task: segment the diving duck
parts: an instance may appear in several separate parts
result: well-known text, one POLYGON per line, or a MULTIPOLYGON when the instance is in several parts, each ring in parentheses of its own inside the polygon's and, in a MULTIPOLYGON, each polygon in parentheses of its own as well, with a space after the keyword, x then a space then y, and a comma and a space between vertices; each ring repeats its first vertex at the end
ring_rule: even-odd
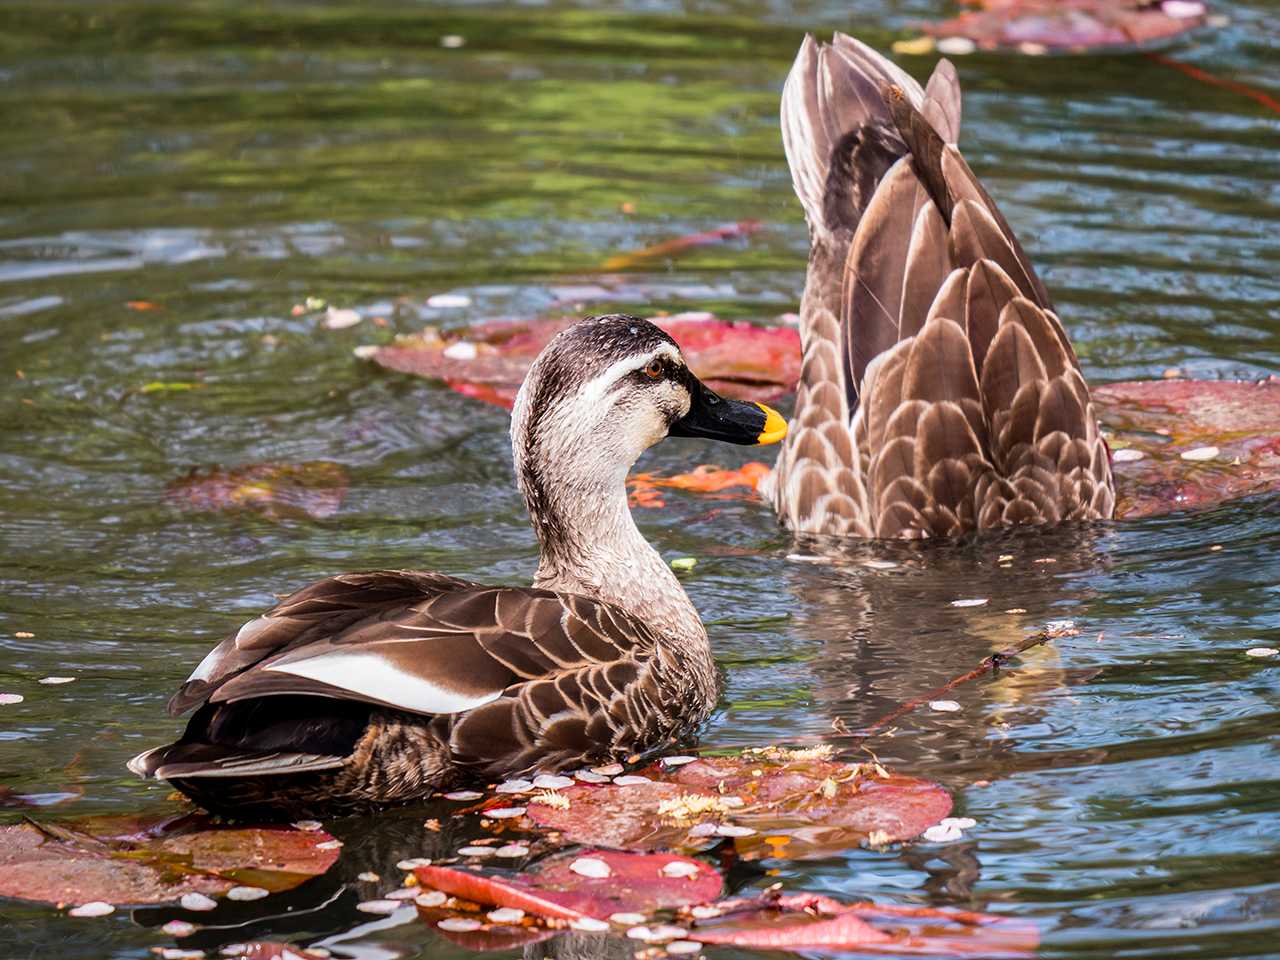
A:
POLYGON ((781 107, 782 134, 795 190, 803 205, 810 235, 810 252, 800 314, 802 367, 791 431, 762 490, 786 526, 799 533, 888 538, 929 538, 995 527, 1111 517, 1116 503, 1110 461, 1079 362, 1044 286, 1004 217, 957 150, 962 101, 956 71, 947 60, 940 61, 924 89, 897 66, 856 39, 837 33, 830 45, 806 36, 785 84, 781 107))
POLYGON ((624 479, 642 452, 666 436, 703 437, 738 444, 776 443, 786 434, 786 421, 766 406, 720 398, 691 373, 676 343, 658 327, 639 318, 617 315, 587 319, 558 334, 536 359, 515 400, 511 430, 515 472, 541 551, 533 587, 483 585, 434 572, 386 570, 339 575, 308 585, 232 633, 207 655, 168 703, 171 716, 196 709, 179 741, 139 754, 128 765, 138 775, 166 780, 208 809, 242 815, 278 817, 365 809, 417 799, 452 785, 613 760, 659 748, 690 734, 708 717, 716 698, 716 675, 708 639, 699 615, 668 565, 638 530, 629 509, 624 479))

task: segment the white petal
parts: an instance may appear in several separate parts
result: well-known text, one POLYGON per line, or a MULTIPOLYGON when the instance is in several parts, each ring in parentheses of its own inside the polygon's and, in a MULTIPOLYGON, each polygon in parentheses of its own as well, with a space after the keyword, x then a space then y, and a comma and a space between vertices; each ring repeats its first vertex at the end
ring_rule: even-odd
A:
POLYGON ((109 915, 115 911, 115 907, 111 904, 103 901, 93 901, 75 907, 68 911, 69 916, 89 918, 109 915))
POLYGON ((596 858, 583 857, 575 860, 570 866, 571 871, 585 877, 597 879, 609 878, 612 872, 608 864, 604 861, 596 858))
POLYGON ((400 901, 389 899, 373 899, 375 900, 364 901, 357 904, 355 908, 361 912, 384 915, 388 915, 395 912, 401 905, 400 901))
POLYGON ((269 891, 263 888, 248 886, 235 886, 228 890, 225 895, 228 899, 236 901, 252 901, 264 898, 269 895, 269 891))

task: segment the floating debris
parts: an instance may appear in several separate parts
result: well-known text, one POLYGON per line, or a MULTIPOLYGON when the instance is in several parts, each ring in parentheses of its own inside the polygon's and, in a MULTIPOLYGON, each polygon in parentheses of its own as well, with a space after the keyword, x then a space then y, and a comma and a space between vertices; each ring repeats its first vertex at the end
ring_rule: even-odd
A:
POLYGON ((68 915, 76 917, 89 918, 105 916, 114 912, 115 908, 112 904, 102 901, 92 901, 73 908, 68 911, 68 915))
POLYGON ((410 872, 418 867, 430 866, 432 862, 432 858, 409 858, 401 860, 396 863, 396 868, 405 872, 410 872))
POLYGON ((335 839, 321 842, 316 844, 315 848, 319 850, 333 850, 338 849, 344 846, 342 841, 335 839))
POLYGON ((495 852, 494 848, 486 846, 474 845, 470 845, 459 848, 457 852, 460 855, 470 857, 486 857, 493 856, 495 852))
POLYGON ((25 700, 24 696, 19 694, 5 693, 0 693, 0 705, 13 705, 21 703, 25 700))
MULTIPOLYGON (((457 309, 466 307, 471 305, 471 299, 468 295, 449 293, 430 296, 426 302, 426 306, 436 309, 457 309)), ((456 37, 452 39, 461 40, 456 37)))
POLYGON ((974 598, 970 599, 959 599, 951 601, 951 606, 963 608, 984 606, 989 602, 989 598, 974 598))
POLYGON ((291 824, 295 829, 306 832, 316 832, 322 830, 322 823, 317 820, 301 820, 291 824))
POLYGON ((582 857, 573 861, 569 868, 573 872, 582 876, 594 879, 604 879, 610 877, 612 872, 609 866, 604 860, 588 857, 582 857))
POLYGON ((482 811, 482 816, 492 819, 512 819, 522 817, 526 812, 526 807, 521 806, 519 807, 504 807, 492 808, 482 811))
POLYGON ((544 805, 563 810, 569 809, 571 803, 568 797, 557 791, 542 791, 530 797, 530 802, 544 805))
POLYGON ((657 811, 659 817, 679 824, 690 823, 704 819, 708 816, 721 816, 729 814, 730 806, 719 796, 695 793, 686 793, 675 797, 659 801, 657 811))
POLYGON ((711 919, 721 916, 723 911, 717 907, 709 905, 697 905, 689 909, 689 914, 696 919, 711 919))
POLYGON ((700 952, 704 947, 700 942, 680 939, 670 942, 665 945, 665 949, 668 954, 675 955, 689 955, 700 952))
POLYGON ((937 700, 928 702, 930 709, 940 712, 957 712, 962 709, 961 705, 957 702, 953 700, 937 700))
POLYGON ((364 882, 376 882, 380 880, 380 876, 376 873, 368 871, 364 871, 357 875, 357 880, 364 882))
POLYGON ((229 899, 235 901, 255 901, 266 897, 270 894, 267 889, 251 886, 235 886, 226 891, 225 896, 229 899))
POLYGON ((197 925, 187 921, 174 919, 162 925, 161 929, 165 934, 178 938, 189 936, 199 929, 197 925))
POLYGON ((673 879, 694 877, 698 875, 700 871, 696 864, 690 862, 678 860, 673 860, 664 865, 659 872, 664 876, 673 879))
POLYGON ((1142 451, 1134 448, 1122 448, 1114 451, 1112 455, 1113 461, 1121 463, 1128 462, 1135 462, 1144 459, 1145 455, 1142 451))
POLYGON ((474 919, 457 917, 450 917, 439 920, 436 925, 439 929, 451 932, 473 932, 480 929, 484 925, 479 921, 474 919))
POLYGON ((38 682, 45 685, 59 685, 74 682, 77 678, 66 676, 49 676, 40 679, 38 682))
POLYGON ((660 761, 664 767, 672 768, 685 765, 689 763, 695 762, 698 758, 694 756, 683 755, 679 756, 664 757, 660 761))
POLYGON ((204 912, 211 911, 217 908, 217 901, 201 893, 193 893, 182 894, 179 902, 181 907, 186 910, 196 912, 204 912))
POLYGON ((421 907, 430 908, 441 906, 446 902, 448 898, 446 894, 440 891, 430 891, 419 894, 414 900, 415 904, 421 907))
POLYGON ((936 48, 938 52, 946 56, 962 56, 972 54, 977 48, 975 42, 965 37, 947 37, 936 41, 936 48))
POLYGON ((632 912, 618 912, 610 915, 609 919, 612 923, 620 925, 632 926, 643 923, 646 919, 644 914, 632 912))
POLYGON ((494 923, 510 925, 519 923, 526 915, 524 910, 518 908, 502 907, 488 912, 486 915, 488 920, 494 923))
POLYGON ((721 824, 716 829, 716 834, 723 837, 738 838, 756 835, 757 831, 752 828, 744 826, 732 824, 721 824))
POLYGON ((636 786, 653 782, 647 777, 636 775, 624 775, 615 777, 613 781, 615 785, 624 787, 629 786, 636 786))
POLYGON ((522 844, 509 844, 498 847, 494 851, 494 856, 511 859, 519 858, 528 855, 530 848, 522 844))
POLYGON ((925 830, 922 835, 926 841, 937 843, 944 843, 961 839, 963 835, 961 830, 954 826, 944 825, 940 823, 925 830))
POLYGON ((358 324, 364 319, 358 311, 351 309, 341 309, 330 306, 327 311, 323 322, 325 327, 332 330, 348 328, 358 324))
POLYGON ((564 776, 543 774, 536 777, 533 782, 534 787, 541 790, 558 790, 573 786, 574 782, 573 778, 564 776))
POLYGON ((678 572, 687 572, 693 569, 698 562, 696 558, 690 557, 683 557, 673 559, 669 562, 672 569, 678 572))
POLYGON ((534 785, 531 781, 522 779, 512 779, 499 784, 495 789, 495 793, 506 794, 522 793, 531 791, 534 785))
POLYGON ((607 932, 610 928, 609 923, 592 917, 580 917, 570 921, 570 928, 577 931, 584 932, 607 932))
POLYGON ((650 928, 643 925, 638 925, 630 928, 626 931, 626 936, 631 939, 640 940, 646 942, 655 939, 650 928))
POLYGON ((1280 650, 1268 647, 1256 647, 1246 651, 1246 656, 1257 658, 1268 658, 1280 655, 1280 650))
POLYGON ((624 772, 624 767, 618 763, 613 763, 607 765, 591 767, 590 772, 600 776, 611 777, 619 775, 624 772))
POLYGON ((976 820, 966 817, 946 817, 939 821, 939 826, 949 826, 961 830, 965 830, 970 829, 976 826, 976 820))
POLYGON ((445 799, 456 801, 474 801, 482 798, 483 794, 479 792, 470 790, 463 790, 459 791, 454 791, 443 795, 445 799))
POLYGON ((391 891, 385 895, 385 899, 397 900, 401 901, 415 899, 421 894, 421 890, 416 887, 404 887, 391 891))
POLYGON ((1185 451, 1180 454, 1180 458, 1185 461, 1200 462, 1212 460, 1218 456, 1220 452, 1219 448, 1215 446, 1206 446, 1185 451))
POLYGON ((476 344, 466 340, 462 340, 454 343, 445 348, 442 352, 442 356, 455 360, 474 360, 480 354, 476 344))
POLYGON ((594 773, 592 771, 584 769, 584 770, 575 771, 573 775, 575 779, 581 782, 595 784, 607 783, 611 781, 610 777, 594 773))
POLYGON ((362 912, 383 915, 388 915, 393 913, 402 906, 400 901, 392 899, 375 899, 357 903, 356 909, 362 912))

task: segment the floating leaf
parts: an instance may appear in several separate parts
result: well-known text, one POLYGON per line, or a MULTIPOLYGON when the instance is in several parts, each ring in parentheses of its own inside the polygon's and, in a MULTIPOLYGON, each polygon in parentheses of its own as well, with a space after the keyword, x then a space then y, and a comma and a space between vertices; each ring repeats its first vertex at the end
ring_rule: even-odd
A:
POLYGON ((431 865, 414 870, 419 884, 483 906, 516 908, 539 917, 572 920, 587 917, 602 920, 620 912, 646 912, 684 906, 716 899, 722 891, 722 879, 715 869, 704 863, 670 853, 634 853, 595 849, 548 858, 528 873, 510 874, 431 865), (586 876, 574 867, 585 859, 603 864, 609 872, 590 870, 586 876), (669 874, 673 862, 685 865, 677 877, 669 874))
POLYGON ((1032 956, 1038 944, 1038 930, 1029 923, 973 912, 859 903, 845 904, 828 897, 806 894, 791 894, 755 899, 726 900, 718 904, 723 916, 694 924, 688 937, 701 943, 773 950, 862 950, 873 953, 998 957, 1032 956))
POLYGON ((1166 41, 1209 22, 1210 9, 1199 0, 1076 0, 1066 3, 1059 0, 970 0, 970 5, 978 8, 944 21, 924 25, 925 32, 939 39, 938 50, 946 54, 945 41, 963 39, 982 49, 1001 49, 1034 54, 1049 52, 1083 52, 1105 48, 1129 48, 1166 41))
POLYGON ((167 486, 166 497, 170 502, 192 510, 215 511, 234 509, 249 509, 257 511, 272 519, 291 517, 327 518, 336 513, 347 493, 349 482, 345 469, 338 464, 325 461, 312 461, 298 464, 256 464, 227 469, 212 467, 203 471, 195 469, 167 486))
MULTIPOLYGON (((368 356, 389 369, 445 381, 452 388, 476 399, 510 408, 522 379, 536 356, 555 334, 577 321, 578 317, 555 317, 523 321, 491 321, 456 332, 442 332, 430 326, 418 335, 399 338, 394 344, 377 348, 368 356)), ((739 399, 767 401, 788 393, 798 380, 800 358, 798 332, 790 326, 764 326, 676 315, 650 318, 681 344, 692 370, 715 391, 739 399)))
POLYGON ((1139 451, 1143 456, 1112 459, 1118 494, 1117 514, 1126 518, 1159 515, 1173 510, 1202 509, 1242 496, 1280 490, 1280 381, 1272 379, 1261 382, 1172 380, 1121 383, 1097 387, 1092 393, 1104 425, 1114 434, 1113 446, 1139 451))
POLYGON ((123 817, 103 817, 67 824, 39 824, 28 822, 0 827, 0 896, 47 902, 84 904, 93 901, 126 904, 176 902, 185 897, 220 896, 237 887, 252 887, 274 892, 290 889, 310 878, 324 873, 337 859, 337 854, 316 849, 316 841, 328 838, 326 833, 296 831, 287 827, 247 828, 217 828, 208 817, 196 816, 147 822, 123 817))
POLYGON ((536 825, 560 831, 569 841, 629 850, 700 849, 728 838, 743 858, 822 856, 862 844, 874 835, 878 845, 912 838, 951 813, 951 797, 940 785, 879 772, 874 768, 775 750, 767 755, 702 758, 670 770, 659 762, 642 771, 646 779, 597 785, 584 784, 562 791, 570 802, 567 810, 531 800, 527 814, 536 825))

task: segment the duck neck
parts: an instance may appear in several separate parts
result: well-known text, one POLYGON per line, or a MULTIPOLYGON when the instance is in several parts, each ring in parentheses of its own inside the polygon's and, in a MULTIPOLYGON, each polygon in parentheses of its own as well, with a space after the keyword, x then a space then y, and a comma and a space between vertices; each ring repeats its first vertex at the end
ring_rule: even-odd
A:
POLYGON ((525 463, 519 480, 541 548, 540 564, 533 584, 537 587, 587 596, 610 604, 643 621, 689 650, 709 651, 705 629, 696 610, 672 570, 637 528, 628 504, 625 483, 625 469, 595 483, 569 477, 545 477, 525 463))

